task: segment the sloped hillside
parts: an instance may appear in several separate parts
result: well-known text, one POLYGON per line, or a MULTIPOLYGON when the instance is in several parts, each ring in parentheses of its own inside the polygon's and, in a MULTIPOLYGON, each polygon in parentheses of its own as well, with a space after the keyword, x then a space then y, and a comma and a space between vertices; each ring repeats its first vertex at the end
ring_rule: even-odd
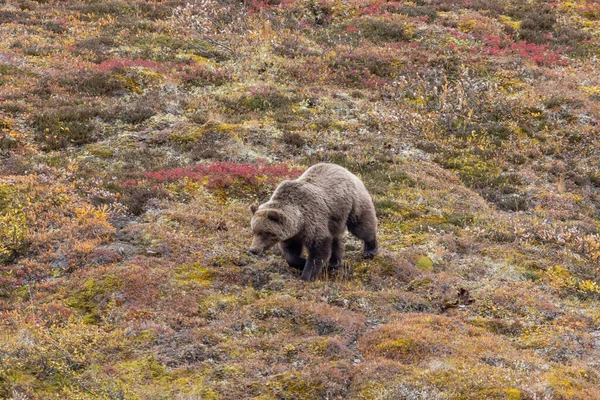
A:
POLYGON ((600 5, 599 1, 479 0, 392 2, 377 0, 132 0, 0 0, 0 399, 600 399, 600 5), (251 238, 249 204, 266 199, 277 184, 319 161, 336 162, 361 176, 374 198, 379 219, 380 256, 366 262, 361 256, 361 242, 346 236, 344 267, 313 283, 303 282, 275 251, 259 258, 246 254, 251 238))

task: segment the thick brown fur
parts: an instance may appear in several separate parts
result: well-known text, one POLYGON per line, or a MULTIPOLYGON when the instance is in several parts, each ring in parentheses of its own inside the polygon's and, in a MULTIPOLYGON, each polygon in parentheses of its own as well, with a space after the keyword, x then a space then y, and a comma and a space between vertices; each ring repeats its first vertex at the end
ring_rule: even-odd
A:
POLYGON ((341 263, 343 249, 341 239, 346 227, 355 236, 364 242, 364 257, 369 258, 376 256, 378 247, 376 236, 377 222, 375 211, 371 197, 361 180, 346 169, 335 164, 321 163, 310 167, 299 179, 282 182, 275 191, 269 201, 259 206, 254 205, 249 208, 253 214, 251 225, 254 236, 250 250, 254 254, 259 254, 278 243, 289 265, 294 268, 302 270, 301 279, 312 281, 318 276, 328 261, 329 268, 337 268, 341 263), (308 259, 301 256, 304 246, 308 252, 308 259))

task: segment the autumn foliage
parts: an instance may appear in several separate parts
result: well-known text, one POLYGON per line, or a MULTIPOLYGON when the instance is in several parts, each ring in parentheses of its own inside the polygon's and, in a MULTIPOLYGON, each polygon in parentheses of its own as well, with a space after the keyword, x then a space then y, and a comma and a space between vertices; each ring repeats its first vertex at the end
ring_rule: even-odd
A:
POLYGON ((0 399, 598 399, 600 391, 600 135, 600 6, 597 1, 357 0, 29 1, 0 1, 0 399), (260 258, 246 254, 251 238, 249 205, 267 200, 280 181, 297 178, 308 166, 325 161, 345 166, 365 181, 376 207, 381 254, 373 260, 362 260, 360 242, 349 236, 344 240, 345 264, 310 284, 301 282, 276 249, 260 258))

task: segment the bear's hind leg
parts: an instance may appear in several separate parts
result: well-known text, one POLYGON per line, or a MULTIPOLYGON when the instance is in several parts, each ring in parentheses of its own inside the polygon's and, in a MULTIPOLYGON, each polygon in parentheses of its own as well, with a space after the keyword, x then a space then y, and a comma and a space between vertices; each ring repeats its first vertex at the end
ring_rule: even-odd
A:
POLYGON ((350 232, 359 239, 363 240, 364 244, 363 254, 365 258, 372 258, 378 253, 378 244, 376 236, 377 226, 377 221, 374 208, 372 206, 363 213, 363 214, 357 217, 351 217, 348 221, 347 225, 350 232))
POLYGON ((289 240, 280 243, 280 248, 289 266, 296 269, 300 270, 304 269, 306 263, 306 259, 302 255, 302 242, 295 240, 289 240))
POLYGON ((330 257, 332 248, 332 238, 323 239, 308 246, 308 257, 300 279, 307 281, 314 281, 328 261, 330 257))
POLYGON ((331 255, 327 269, 334 270, 340 267, 342 262, 342 255, 343 251, 341 237, 334 237, 332 242, 332 246, 331 255))

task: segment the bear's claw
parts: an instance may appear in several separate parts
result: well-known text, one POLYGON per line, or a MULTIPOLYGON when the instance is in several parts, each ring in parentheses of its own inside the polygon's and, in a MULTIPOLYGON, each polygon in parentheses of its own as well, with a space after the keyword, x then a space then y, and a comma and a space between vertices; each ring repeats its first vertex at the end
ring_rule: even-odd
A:
POLYGON ((368 251, 370 252, 365 252, 363 256, 366 259, 372 259, 377 255, 377 251, 368 251))

